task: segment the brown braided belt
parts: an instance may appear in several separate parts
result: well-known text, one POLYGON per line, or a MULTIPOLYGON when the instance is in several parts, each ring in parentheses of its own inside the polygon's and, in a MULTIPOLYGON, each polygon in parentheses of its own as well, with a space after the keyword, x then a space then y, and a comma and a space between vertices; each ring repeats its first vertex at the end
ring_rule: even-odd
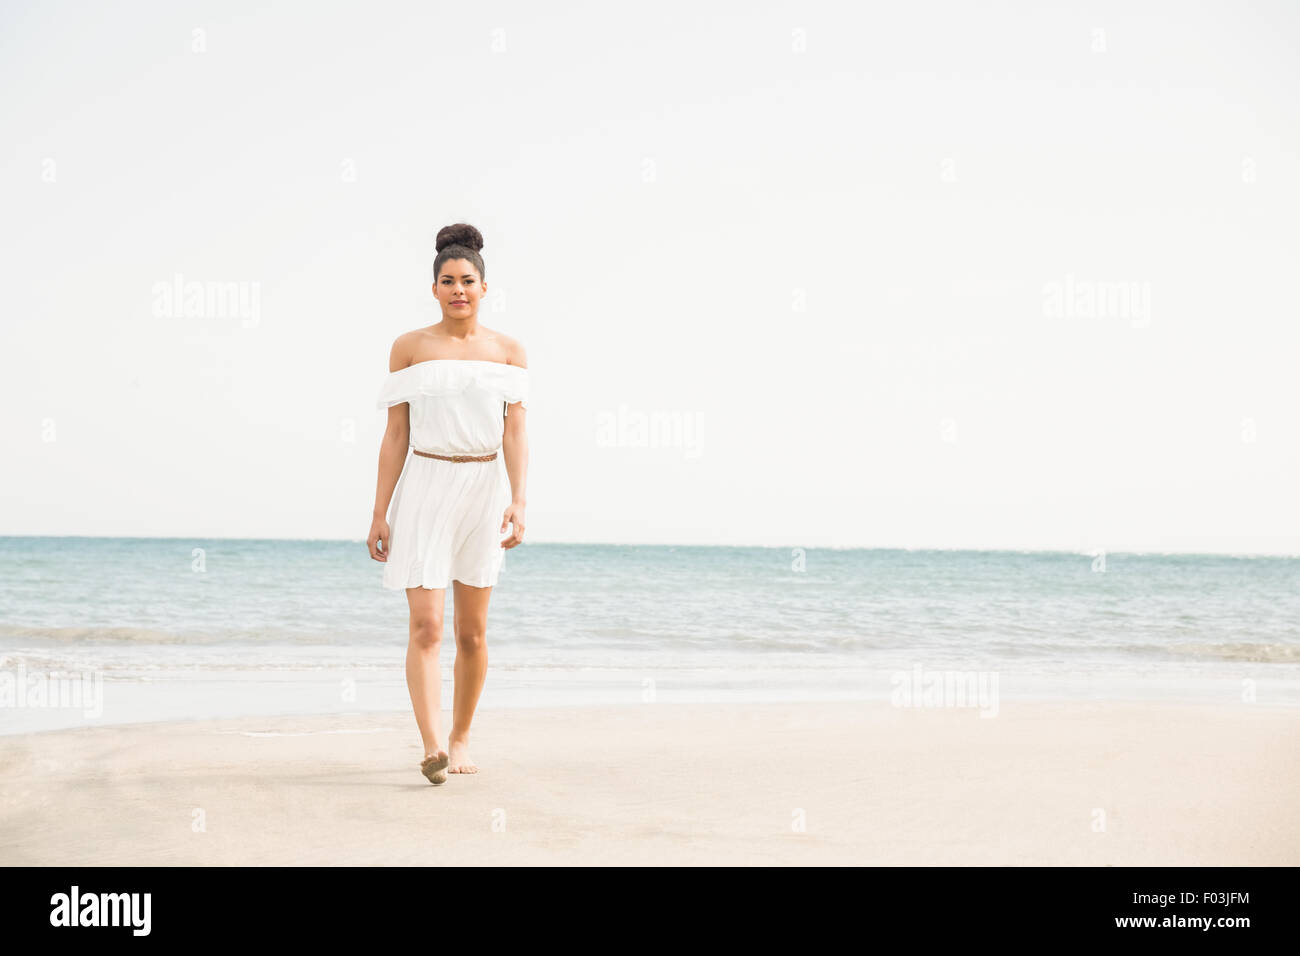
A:
POLYGON ((494 460, 497 456, 496 452, 482 456, 458 455, 448 456, 424 452, 417 450, 413 450, 414 454, 419 456, 443 460, 459 462, 472 461, 489 461, 494 460))

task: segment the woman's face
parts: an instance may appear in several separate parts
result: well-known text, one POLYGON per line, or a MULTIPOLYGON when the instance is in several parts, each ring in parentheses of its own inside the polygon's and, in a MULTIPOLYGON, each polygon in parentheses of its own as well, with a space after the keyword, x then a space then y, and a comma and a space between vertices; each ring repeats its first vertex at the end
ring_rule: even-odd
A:
POLYGON ((444 263, 433 287, 434 293, 441 305, 444 316, 451 318, 467 318, 477 314, 480 300, 485 288, 476 269, 467 259, 453 259, 444 263))

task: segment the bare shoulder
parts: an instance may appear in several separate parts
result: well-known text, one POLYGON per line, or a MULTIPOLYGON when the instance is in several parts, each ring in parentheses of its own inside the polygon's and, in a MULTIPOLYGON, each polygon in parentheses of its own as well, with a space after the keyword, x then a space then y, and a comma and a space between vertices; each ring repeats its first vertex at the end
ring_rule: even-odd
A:
POLYGON ((394 340, 390 353, 389 370, 393 372, 406 368, 411 364, 414 353, 416 340, 419 334, 419 330, 414 330, 400 335, 394 340))
POLYGON ((517 340, 503 333, 497 333, 502 344, 507 358, 507 364, 527 368, 527 357, 523 345, 517 340))

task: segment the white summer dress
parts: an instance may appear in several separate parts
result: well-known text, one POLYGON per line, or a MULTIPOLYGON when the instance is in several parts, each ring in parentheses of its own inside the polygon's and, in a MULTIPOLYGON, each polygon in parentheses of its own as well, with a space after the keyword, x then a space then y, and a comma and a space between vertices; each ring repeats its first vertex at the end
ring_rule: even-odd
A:
POLYGON ((411 448, 440 455, 499 455, 491 461, 448 461, 409 454, 395 488, 389 515, 390 538, 382 581, 384 589, 447 588, 453 579, 477 588, 495 585, 504 560, 502 517, 510 501, 510 488, 501 451, 507 405, 518 402, 527 407, 528 376, 525 368, 486 360, 439 359, 420 362, 386 376, 376 405, 381 410, 400 403, 409 403, 411 448))

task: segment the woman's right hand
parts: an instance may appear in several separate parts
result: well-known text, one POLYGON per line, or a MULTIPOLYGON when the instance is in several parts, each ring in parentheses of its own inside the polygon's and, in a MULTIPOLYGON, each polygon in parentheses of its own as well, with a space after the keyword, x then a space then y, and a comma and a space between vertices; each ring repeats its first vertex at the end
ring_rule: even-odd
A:
POLYGON ((390 532, 388 522, 382 517, 375 517, 372 524, 367 540, 368 548, 372 559, 382 562, 387 561, 390 541, 390 532), (383 550, 379 549, 378 545, 382 540, 383 550))

